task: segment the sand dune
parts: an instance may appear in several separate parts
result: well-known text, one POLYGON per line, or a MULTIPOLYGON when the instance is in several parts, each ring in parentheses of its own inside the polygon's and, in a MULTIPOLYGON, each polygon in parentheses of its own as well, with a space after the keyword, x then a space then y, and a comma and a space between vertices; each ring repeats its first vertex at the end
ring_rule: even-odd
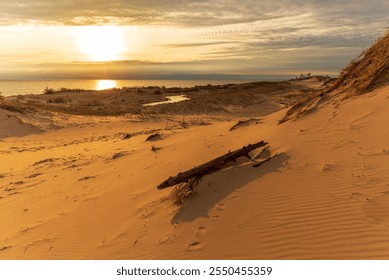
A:
POLYGON ((126 116, 107 117, 69 116, 56 113, 51 117, 54 127, 46 127, 42 132, 15 122, 16 115, 7 119, 3 114, 2 135, 9 136, 0 140, 0 259, 389 259, 389 167, 386 163, 389 153, 389 137, 387 111, 389 103, 389 85, 381 85, 373 91, 347 99, 339 98, 329 99, 309 114, 279 124, 287 109, 235 126, 244 119, 231 116, 219 119, 201 115, 187 118, 184 125, 180 116, 139 121, 126 116), (257 160, 240 159, 222 170, 203 177, 196 188, 196 193, 179 206, 174 206, 169 198, 172 189, 159 190, 155 187, 167 178, 260 139, 269 143, 269 155, 280 154, 257 168, 252 167, 257 160), (10 134, 11 127, 23 132, 10 134), (153 141, 146 141, 150 135, 157 134, 153 141))
POLYGON ((1 185, 1 258, 34 259, 134 259, 206 259, 210 258, 267 259, 321 259, 388 258, 389 178, 386 162, 389 133, 381 127, 386 127, 386 109, 389 98, 389 87, 336 105, 328 105, 316 113, 295 122, 276 125, 284 112, 280 112, 264 118, 262 122, 229 131, 236 121, 216 123, 184 129, 165 130, 163 123, 131 123, 122 118, 90 125, 78 126, 16 138, 2 139, 0 152, 1 160, 1 185), (245 161, 203 178, 197 189, 197 194, 177 209, 166 198, 171 190, 158 191, 156 186, 169 176, 197 165, 231 150, 262 139, 270 143, 272 153, 278 152, 283 154, 257 169, 245 161), (122 134, 142 130, 146 128, 162 132, 163 139, 151 143, 145 141, 149 133, 142 133, 122 141, 122 134), (156 152, 151 151, 152 145, 162 148, 156 152))

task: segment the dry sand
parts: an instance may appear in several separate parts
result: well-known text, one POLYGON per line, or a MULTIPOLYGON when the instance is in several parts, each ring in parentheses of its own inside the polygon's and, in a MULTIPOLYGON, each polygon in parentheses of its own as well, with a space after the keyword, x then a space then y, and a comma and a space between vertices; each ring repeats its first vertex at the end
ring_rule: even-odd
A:
MULTIPOLYGON (((107 116, 76 116, 53 110, 48 111, 25 107, 21 112, 4 106, 0 111, 1 124, 0 129, 0 259, 389 259, 389 167, 386 163, 389 155, 389 137, 387 111, 389 104, 389 86, 383 86, 372 92, 345 100, 335 98, 315 112, 297 120, 278 124, 287 110, 279 111, 230 130, 241 118, 235 114, 192 115, 183 120, 181 115, 150 116, 136 119, 133 115, 107 116), (172 189, 157 190, 156 186, 170 176, 203 163, 227 152, 261 140, 268 141, 270 154, 280 154, 256 169, 248 159, 241 159, 222 170, 203 177, 196 189, 196 194, 179 206, 174 206, 169 198, 172 189), (160 134, 154 141, 146 141, 149 135, 160 134)), ((298 83, 311 83, 313 89, 319 85, 311 81, 298 81, 298 83)))

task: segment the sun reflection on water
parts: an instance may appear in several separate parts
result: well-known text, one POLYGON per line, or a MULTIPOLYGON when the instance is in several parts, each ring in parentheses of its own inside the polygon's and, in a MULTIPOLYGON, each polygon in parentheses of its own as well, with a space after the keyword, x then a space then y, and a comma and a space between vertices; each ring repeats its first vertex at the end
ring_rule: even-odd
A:
POLYGON ((96 88, 97 90, 101 90, 110 89, 116 87, 117 85, 116 81, 112 80, 98 80, 97 83, 96 88))

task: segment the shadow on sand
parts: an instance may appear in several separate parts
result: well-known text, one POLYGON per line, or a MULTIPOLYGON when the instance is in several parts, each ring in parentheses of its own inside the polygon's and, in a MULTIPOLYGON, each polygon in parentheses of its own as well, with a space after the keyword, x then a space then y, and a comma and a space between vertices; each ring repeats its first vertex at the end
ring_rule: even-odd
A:
MULTIPOLYGON (((219 171, 216 173, 204 176, 196 188, 196 194, 182 204, 172 219, 170 223, 175 224, 179 222, 190 222, 195 220, 200 217, 209 217, 208 212, 216 205, 236 190, 246 185, 253 180, 260 178, 270 173, 279 172, 285 167, 284 163, 290 158, 287 154, 281 152, 281 154, 257 168, 254 168, 252 163, 247 163, 243 164, 219 171)), ((267 187, 265 186, 257 185, 260 187, 267 187)))

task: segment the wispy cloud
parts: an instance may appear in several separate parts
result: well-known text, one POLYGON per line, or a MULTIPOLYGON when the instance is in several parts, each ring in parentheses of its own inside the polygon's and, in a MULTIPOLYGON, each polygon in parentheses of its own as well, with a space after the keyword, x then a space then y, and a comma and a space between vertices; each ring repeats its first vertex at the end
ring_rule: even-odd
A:
POLYGON ((212 46, 219 45, 223 45, 236 43, 239 41, 222 41, 218 42, 210 42, 192 43, 184 43, 172 44, 156 45, 157 47, 172 48, 187 48, 212 46))
POLYGON ((180 26, 212 26, 272 20, 305 14, 312 14, 320 22, 324 23, 328 26, 352 26, 357 23, 368 24, 381 20, 388 19, 388 14, 387 0, 379 0, 367 2, 360 0, 331 0, 327 1, 315 0, 311 1, 297 0, 280 0, 276 1, 268 0, 261 1, 253 0, 216 0, 212 1, 198 0, 145 0, 141 1, 135 0, 86 0, 82 1, 74 0, 44 0, 20 0, 16 2, 12 0, 3 0, 0 8, 1 24, 23 22, 54 23, 67 25, 112 24, 137 25, 160 24, 180 26))

